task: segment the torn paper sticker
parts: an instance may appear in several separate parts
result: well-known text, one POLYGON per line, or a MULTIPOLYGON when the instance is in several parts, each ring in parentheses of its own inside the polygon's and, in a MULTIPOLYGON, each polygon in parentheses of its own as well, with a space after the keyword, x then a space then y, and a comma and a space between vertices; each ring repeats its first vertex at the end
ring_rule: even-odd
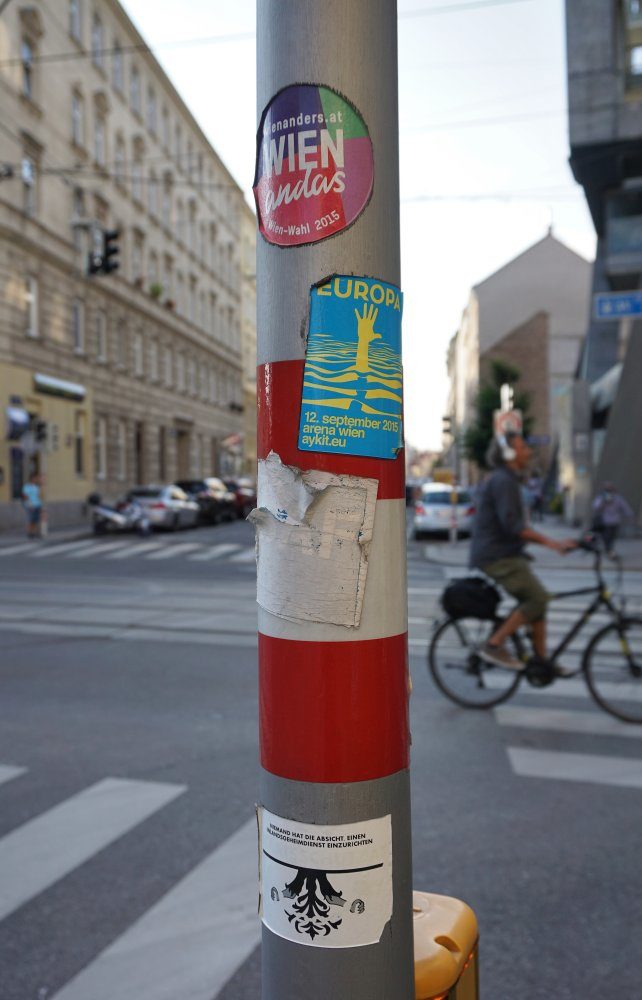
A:
POLYGON ((258 464, 258 507, 248 518, 255 524, 257 541, 257 601, 268 612, 293 621, 314 621, 354 627, 359 626, 365 589, 369 550, 373 530, 378 480, 313 470, 303 472, 282 463, 278 455, 272 453, 258 464))
POLYGON ((262 921, 274 934, 303 945, 328 948, 356 947, 377 943, 392 914, 393 897, 392 878, 392 837, 390 816, 338 825, 313 825, 286 819, 259 808, 259 820, 262 921))

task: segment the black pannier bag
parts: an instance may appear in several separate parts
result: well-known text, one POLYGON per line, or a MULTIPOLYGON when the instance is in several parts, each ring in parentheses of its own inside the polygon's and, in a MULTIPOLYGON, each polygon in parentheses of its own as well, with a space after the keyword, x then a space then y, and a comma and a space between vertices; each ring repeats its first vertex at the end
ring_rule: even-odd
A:
POLYGON ((497 588, 480 577, 472 576, 452 580, 445 589, 442 595, 441 602, 444 610, 451 618, 472 617, 482 619, 491 619, 495 617, 497 607, 501 600, 501 595, 497 588))

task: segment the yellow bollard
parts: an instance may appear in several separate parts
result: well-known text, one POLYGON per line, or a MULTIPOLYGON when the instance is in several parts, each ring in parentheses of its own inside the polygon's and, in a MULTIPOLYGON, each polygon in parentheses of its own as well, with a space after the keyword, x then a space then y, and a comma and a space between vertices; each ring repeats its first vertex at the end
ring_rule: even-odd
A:
POLYGON ((414 891, 413 895, 414 937, 415 1000, 478 1000, 479 994, 477 954, 478 944, 478 927, 475 915, 471 908, 461 901, 447 896, 414 891))

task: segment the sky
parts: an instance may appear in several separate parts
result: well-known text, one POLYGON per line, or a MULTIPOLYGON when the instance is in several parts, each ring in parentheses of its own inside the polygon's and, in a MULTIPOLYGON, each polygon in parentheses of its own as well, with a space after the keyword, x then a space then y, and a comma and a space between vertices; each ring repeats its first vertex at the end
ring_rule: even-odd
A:
MULTIPOLYGON (((447 390, 446 345, 458 327, 471 287, 541 238, 552 225, 555 236, 590 260, 595 256, 595 235, 585 201, 568 168, 564 0, 398 0, 401 234, 406 441, 422 449, 439 449, 447 390)), ((120 0, 253 207, 251 188, 254 170, 256 122, 256 0, 120 0)))

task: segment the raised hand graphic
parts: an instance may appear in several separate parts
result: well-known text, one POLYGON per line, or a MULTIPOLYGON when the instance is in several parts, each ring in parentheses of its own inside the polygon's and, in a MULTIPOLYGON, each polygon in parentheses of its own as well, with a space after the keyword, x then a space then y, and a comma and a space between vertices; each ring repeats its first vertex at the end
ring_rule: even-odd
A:
POLYGON ((379 309, 374 306, 369 307, 364 304, 362 316, 356 308, 355 313, 357 321, 357 329, 358 343, 355 370, 360 373, 366 373, 370 370, 369 361, 369 347, 372 341, 376 339, 381 339, 381 334, 375 332, 374 327, 378 314, 379 309))

